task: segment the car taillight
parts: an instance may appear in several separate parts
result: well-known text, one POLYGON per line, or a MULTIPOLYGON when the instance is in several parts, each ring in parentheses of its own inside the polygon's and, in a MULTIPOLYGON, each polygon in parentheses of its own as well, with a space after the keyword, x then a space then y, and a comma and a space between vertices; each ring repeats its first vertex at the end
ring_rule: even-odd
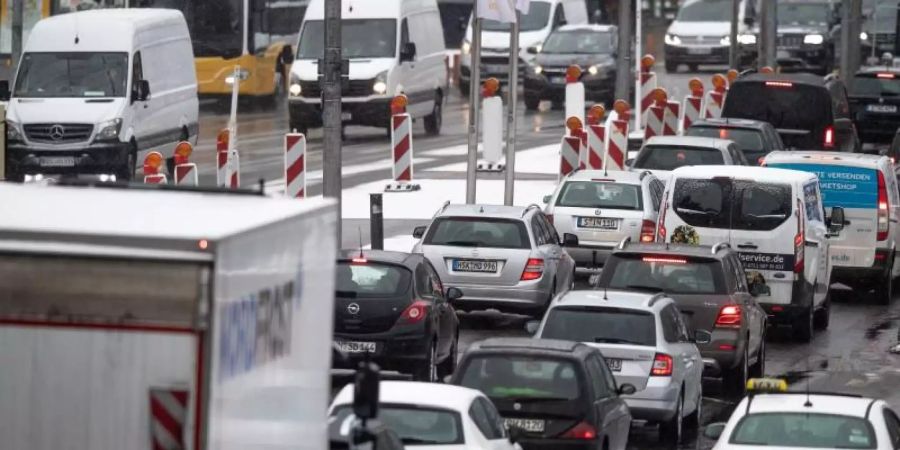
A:
POLYGON ((405 309, 398 320, 402 324, 415 324, 425 319, 427 315, 427 303, 421 300, 416 300, 405 309))
POLYGON ((794 240, 795 250, 794 273, 802 273, 804 269, 805 245, 805 224, 803 215, 801 211, 803 206, 798 199, 797 206, 797 213, 798 219, 797 232, 794 240))
POLYGON ((655 233, 656 225, 653 221, 647 220, 643 220, 641 229, 640 238, 640 242, 644 243, 648 243, 653 242, 655 233))
POLYGON ((673 372, 673 360, 672 356, 665 354, 661 353, 657 353, 654 358, 654 359, 651 371, 651 376, 671 376, 673 372))
POLYGON ((834 148, 835 143, 834 140, 834 127, 830 125, 826 127, 824 135, 824 148, 834 148))
POLYGON ((884 241, 887 239, 889 230, 889 212, 890 208, 889 201, 887 194, 885 179, 882 172, 878 170, 877 174, 878 190, 877 207, 878 205, 877 218, 877 241, 884 241))
POLYGON ((521 276, 521 281, 528 281, 540 279, 542 275, 544 270, 544 263, 543 259, 537 258, 529 258, 521 276))
POLYGON ((591 440, 597 438, 597 432, 595 427, 586 422, 582 421, 561 435, 560 437, 566 439, 570 439, 591 440))
POLYGON ((729 327, 740 328, 742 321, 742 311, 740 305, 726 305, 721 308, 715 322, 716 327, 729 327))
POLYGON ((665 243, 667 231, 666 232, 665 223, 666 213, 668 206, 668 202, 666 201, 660 211, 658 219, 657 234, 657 242, 665 243))

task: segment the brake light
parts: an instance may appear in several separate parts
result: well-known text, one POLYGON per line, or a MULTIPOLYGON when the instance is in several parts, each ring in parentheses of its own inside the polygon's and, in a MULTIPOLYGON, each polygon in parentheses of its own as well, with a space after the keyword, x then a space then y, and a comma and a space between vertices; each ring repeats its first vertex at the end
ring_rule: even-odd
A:
POLYGON ((878 170, 877 174, 878 190, 877 189, 878 194, 877 229, 877 241, 884 241, 887 239, 889 230, 889 212, 890 208, 889 201, 887 194, 886 184, 884 176, 882 172, 878 170))
POLYGON ((427 303, 421 300, 416 300, 405 309, 398 320, 402 324, 415 324, 425 319, 427 315, 427 303))
POLYGON ((786 88, 791 88, 793 87, 793 83, 784 81, 766 81, 765 84, 767 87, 786 88))
POLYGON ((673 358, 669 355, 661 353, 657 353, 654 358, 653 365, 651 371, 651 376, 671 376, 673 372, 673 358))
MULTIPOLYGON (((668 206, 668 201, 666 201, 660 211, 658 219, 657 234, 657 242, 665 243, 666 239, 667 231, 665 227, 665 222, 666 214, 668 206)), ((663 195, 667 196, 667 192, 663 195)))
POLYGON ((834 127, 830 125, 826 127, 824 137, 824 148, 834 148, 835 143, 834 140, 834 127))
POLYGON ((728 139, 729 135, 729 130, 725 128, 720 128, 719 131, 719 138, 722 139, 728 139))
POLYGON ((521 281, 529 281, 536 280, 541 278, 544 270, 544 260, 539 258, 529 258, 521 276, 521 281))
POLYGON ((802 273, 804 269, 805 245, 805 226, 804 217, 801 211, 803 210, 803 206, 800 200, 798 200, 796 214, 798 219, 797 228, 797 232, 794 240, 795 250, 794 273, 802 273))
POLYGON ((597 437, 596 429, 589 423, 582 421, 577 424, 560 436, 561 438, 568 439, 591 440, 597 437))
POLYGON ((895 78, 895 74, 891 73, 878 73, 877 76, 877 78, 886 79, 893 79, 895 78))
POLYGON ((352 264, 366 264, 368 259, 360 257, 356 257, 351 259, 352 264))
POLYGON ((643 220, 641 229, 640 238, 640 242, 644 243, 648 243, 653 242, 654 238, 656 224, 652 221, 648 220, 643 220))
POLYGON ((715 322, 715 326, 717 327, 740 328, 742 321, 741 307, 738 305, 726 305, 721 308, 715 322))
POLYGON ((657 263, 683 264, 687 264, 687 260, 683 258, 675 258, 652 256, 642 257, 642 261, 646 262, 657 263))

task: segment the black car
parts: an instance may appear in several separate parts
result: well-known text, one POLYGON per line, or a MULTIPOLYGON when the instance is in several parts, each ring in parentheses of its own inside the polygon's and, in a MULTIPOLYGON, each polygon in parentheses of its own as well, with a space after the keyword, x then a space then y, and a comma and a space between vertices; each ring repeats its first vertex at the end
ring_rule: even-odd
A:
POLYGON ((636 388, 628 383, 618 387, 604 358, 599 350, 581 343, 548 339, 514 338, 492 338, 472 345, 462 358, 459 369, 453 376, 450 383, 480 390, 492 400, 508 426, 520 429, 523 437, 517 442, 525 449, 625 449, 632 417, 628 407, 620 395, 632 395, 636 388))
POLYGON ((725 100, 722 117, 757 120, 767 122, 776 128, 786 147, 807 150, 831 150, 847 152, 859 151, 860 145, 850 114, 849 102, 843 81, 834 76, 822 77, 806 73, 788 74, 775 74, 753 73, 738 78, 732 85, 725 100))
POLYGON ((849 98, 852 117, 862 142, 889 142, 900 125, 900 71, 900 67, 881 67, 866 67, 857 72, 849 84, 849 98))
POLYGON ((347 250, 341 253, 337 261, 334 328, 334 340, 337 347, 348 356, 347 361, 334 360, 334 367, 343 369, 354 368, 354 362, 367 356, 383 369, 409 373, 417 380, 434 381, 452 373, 456 366, 458 343, 458 320, 451 302, 463 295, 457 288, 444 289, 442 282, 430 263, 421 255, 396 252, 347 250))
POLYGON ((732 140, 743 153, 747 161, 753 165, 760 165, 764 156, 772 151, 784 149, 784 145, 776 129, 770 123, 756 120, 721 118, 715 118, 697 121, 683 133, 687 136, 708 137, 732 140))
MULTIPOLYGON (((779 0, 777 6, 777 23, 776 54, 777 64, 783 72, 792 71, 816 72, 823 75, 829 73, 833 70, 835 58, 835 43, 833 31, 835 16, 833 2, 826 0, 779 0)), ((761 33, 758 26, 749 32, 754 38, 741 38, 741 63, 744 67, 753 65, 758 56, 757 42, 761 33)))
MULTIPOLYGON (((578 65, 583 71, 581 79, 585 86, 585 99, 604 103, 610 108, 613 102, 616 80, 616 52, 617 27, 609 25, 573 25, 562 27, 551 33, 542 45, 530 67, 526 69, 524 83, 524 99, 527 110, 536 110, 541 100, 551 100, 557 105, 561 105, 565 98, 566 72, 569 66, 578 65)), ((536 52, 537 48, 530 48, 529 51, 536 52)))

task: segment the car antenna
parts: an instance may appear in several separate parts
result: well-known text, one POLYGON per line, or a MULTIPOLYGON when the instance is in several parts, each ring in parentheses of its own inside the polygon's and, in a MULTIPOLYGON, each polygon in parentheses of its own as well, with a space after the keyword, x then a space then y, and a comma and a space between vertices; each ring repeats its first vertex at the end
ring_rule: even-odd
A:
POLYGON ((603 299, 604 301, 608 301, 608 286, 604 286, 604 295, 603 299))

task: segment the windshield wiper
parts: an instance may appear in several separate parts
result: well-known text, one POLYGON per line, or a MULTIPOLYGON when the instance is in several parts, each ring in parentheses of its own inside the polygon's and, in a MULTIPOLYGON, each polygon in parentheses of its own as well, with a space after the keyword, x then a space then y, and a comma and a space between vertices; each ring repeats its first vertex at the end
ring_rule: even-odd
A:
POLYGON ((480 242, 470 241, 447 241, 447 242, 437 245, 459 246, 476 247, 480 246, 480 242))
POLYGON ((530 402, 534 403, 539 402, 549 402, 564 401, 568 401, 573 400, 568 398, 554 397, 502 397, 503 400, 508 400, 516 402, 530 402))
POLYGON ((699 215, 707 215, 707 216, 716 214, 714 213, 716 212, 698 210, 687 208, 676 207, 675 210, 680 213, 685 213, 699 215))
POLYGON ((651 291, 656 292, 661 292, 665 291, 661 288, 653 286, 643 285, 627 285, 626 288, 629 289, 634 289, 651 291))
POLYGON ((644 345, 638 342, 625 339, 605 337, 595 337, 594 340, 595 343, 604 343, 623 344, 644 345))
POLYGON ((787 215, 785 214, 765 214, 759 215, 751 214, 747 213, 749 214, 743 214, 747 217, 749 217, 755 219, 783 219, 787 217, 787 215))

